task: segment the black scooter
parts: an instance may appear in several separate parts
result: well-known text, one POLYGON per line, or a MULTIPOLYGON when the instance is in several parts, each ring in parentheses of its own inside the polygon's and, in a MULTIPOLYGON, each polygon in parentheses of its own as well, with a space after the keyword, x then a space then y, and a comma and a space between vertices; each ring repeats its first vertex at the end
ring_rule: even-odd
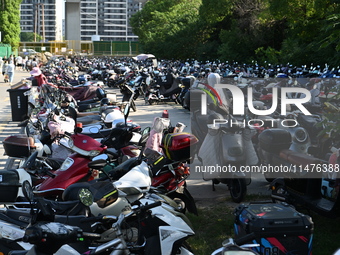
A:
POLYGON ((325 175, 332 172, 339 171, 339 160, 333 164, 327 162, 309 155, 292 151, 288 149, 291 142, 291 137, 288 131, 283 129, 268 129, 259 134, 259 150, 261 151, 262 163, 267 163, 268 168, 273 170, 271 177, 276 178, 270 185, 272 192, 271 196, 274 202, 283 201, 296 206, 301 206, 317 213, 325 217, 334 218, 339 216, 340 209, 339 188, 340 184, 339 179, 326 179, 325 175), (329 186, 333 186, 335 193, 332 197, 327 196, 323 190, 325 181, 329 182, 329 186))
POLYGON ((156 79, 155 85, 154 83, 146 92, 145 95, 145 101, 151 105, 155 103, 166 102, 173 102, 178 103, 178 96, 182 90, 178 81, 173 73, 169 72, 165 74, 160 76, 156 79))

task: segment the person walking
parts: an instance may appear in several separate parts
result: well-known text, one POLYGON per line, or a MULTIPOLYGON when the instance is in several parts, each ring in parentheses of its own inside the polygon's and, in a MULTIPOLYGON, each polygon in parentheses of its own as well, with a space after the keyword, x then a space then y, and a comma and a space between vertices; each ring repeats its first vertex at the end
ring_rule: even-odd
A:
POLYGON ((9 85, 11 86, 13 82, 14 76, 15 66, 13 61, 10 61, 7 67, 7 72, 9 79, 9 85))
POLYGON ((4 76, 5 75, 7 70, 8 62, 7 60, 4 60, 2 68, 2 75, 4 76))
POLYGON ((19 70, 23 70, 23 59, 20 55, 15 58, 16 60, 16 64, 15 62, 16 68, 17 66, 19 70))
POLYGON ((0 69, 2 73, 2 69, 4 61, 3 60, 1 56, 0 59, 0 69))

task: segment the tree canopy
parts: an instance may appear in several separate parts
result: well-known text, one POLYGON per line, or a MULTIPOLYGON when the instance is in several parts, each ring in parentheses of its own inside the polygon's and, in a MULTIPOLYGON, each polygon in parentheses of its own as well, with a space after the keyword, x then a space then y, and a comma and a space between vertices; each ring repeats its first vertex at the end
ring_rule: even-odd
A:
POLYGON ((155 54, 161 58, 193 58, 204 60, 215 58, 225 60, 247 62, 255 60, 259 62, 266 61, 281 63, 308 64, 313 63, 339 65, 340 37, 340 1, 336 0, 149 0, 141 11, 135 14, 130 20, 134 33, 139 36, 139 40, 145 52, 155 54))
POLYGON ((19 45, 20 39, 20 5, 22 1, 23 0, 1 0, 0 3, 0 30, 2 33, 2 42, 6 44, 10 44, 13 49, 17 49, 19 45))

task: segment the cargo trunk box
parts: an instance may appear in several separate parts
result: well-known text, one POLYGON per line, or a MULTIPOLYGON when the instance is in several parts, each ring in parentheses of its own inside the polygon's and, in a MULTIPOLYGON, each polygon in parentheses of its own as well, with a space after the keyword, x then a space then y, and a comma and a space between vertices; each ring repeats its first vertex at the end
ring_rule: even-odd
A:
POLYGON ((18 194, 18 190, 21 185, 19 182, 19 177, 18 173, 14 170, 0 170, 0 203, 3 202, 15 202, 18 194))
POLYGON ((28 137, 28 136, 24 134, 20 134, 16 135, 12 135, 4 139, 3 144, 5 155, 12 157, 28 157, 30 154, 31 150, 35 149, 36 148, 33 137, 28 137))
POLYGON ((291 134, 286 130, 284 129, 274 128, 272 129, 267 129, 262 132, 259 136, 259 139, 260 147, 264 150, 268 152, 278 152, 284 149, 289 149, 289 148, 291 144, 292 137, 291 139, 291 134))
POLYGON ((185 133, 184 132, 180 133, 169 133, 167 134, 163 137, 161 146, 167 158, 177 161, 188 160, 193 157, 197 147, 198 139, 193 135, 189 133, 185 133))
POLYGON ((261 245, 253 249, 261 255, 269 255, 273 254, 278 255, 286 255, 290 254, 301 255, 312 255, 312 238, 314 225, 310 216, 305 215, 298 212, 292 207, 287 204, 267 203, 254 204, 244 205, 240 205, 235 211, 235 222, 234 224, 235 238, 240 238, 248 234, 255 233, 255 238, 249 243, 256 243, 261 245))

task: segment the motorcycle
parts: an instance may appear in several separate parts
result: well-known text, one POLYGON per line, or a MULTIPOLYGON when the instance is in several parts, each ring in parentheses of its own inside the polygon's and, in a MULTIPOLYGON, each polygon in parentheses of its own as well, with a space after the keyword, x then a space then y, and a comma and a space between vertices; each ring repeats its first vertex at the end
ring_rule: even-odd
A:
MULTIPOLYGON (((192 124, 192 131, 202 143, 197 156, 199 160, 202 164, 201 169, 204 180, 212 180, 214 190, 214 185, 220 183, 226 184, 229 188, 232 200, 237 203, 241 202, 246 194, 247 188, 251 180, 243 171, 239 171, 242 166, 249 165, 255 165, 259 162, 251 140, 254 130, 250 128, 242 126, 243 120, 234 118, 229 112, 227 97, 224 101, 220 98, 225 94, 218 93, 212 86, 206 85, 208 89, 195 89, 191 90, 191 104, 190 108, 193 113, 191 116, 192 124), (201 113, 201 102, 202 94, 206 94, 210 95, 209 113, 205 115, 201 113), (211 167, 216 168, 216 171, 210 171, 211 167), (228 167, 222 171, 217 168, 221 168, 228 167), (221 103, 226 101, 226 104, 221 103)), ((217 84, 216 80, 213 84, 217 84)))
MULTIPOLYGON (((193 198, 187 189, 186 184, 186 179, 189 177, 190 173, 189 167, 185 164, 188 159, 180 159, 172 160, 157 152, 149 149, 145 149, 144 152, 147 164, 151 167, 152 176, 151 189, 167 196, 175 201, 179 210, 184 213, 186 210, 193 214, 197 214, 197 209, 193 198)), ((117 180, 121 181, 121 178, 130 179, 131 184, 134 177, 138 175, 139 167, 135 168, 141 160, 142 154, 131 158, 125 161, 121 164, 117 166, 112 166, 110 157, 106 155, 102 155, 96 160, 89 163, 89 167, 105 173, 100 180, 103 180, 108 178, 113 182, 117 180)), ((135 184, 145 188, 149 183, 140 184, 141 180, 146 180, 149 178, 140 178, 135 184)), ((187 148, 195 146, 193 142, 187 141, 187 148)), ((185 138, 189 138, 188 134, 184 134, 185 138)), ((135 200, 127 199, 131 202, 135 200)), ((120 187, 120 184, 119 184, 115 186, 120 187)))
MULTIPOLYGON (((167 254, 171 255, 176 254, 192 254, 188 249, 183 241, 194 233, 185 220, 178 216, 171 207, 159 201, 143 198, 139 204, 132 207, 129 212, 124 212, 116 216, 99 216, 89 217, 80 221, 84 224, 90 223, 98 229, 102 228, 102 233, 90 232, 83 229, 76 225, 65 224, 56 222, 37 221, 26 229, 22 240, 33 245, 27 252, 19 251, 10 254, 78 254, 99 254, 109 250, 111 254, 139 254, 141 253, 150 255, 155 254, 167 254), (169 231, 170 228, 176 234, 163 239, 161 236, 164 231, 169 231)), ((85 203, 91 203, 90 200, 85 203)))
MULTIPOLYGON (((296 206, 300 205, 318 213, 326 217, 337 217, 339 212, 339 197, 336 191, 332 198, 328 198, 324 194, 323 182, 328 175, 337 171, 339 163, 331 164, 326 161, 301 153, 296 152, 289 149, 291 141, 290 133, 286 130, 280 129, 267 129, 260 134, 259 139, 261 149, 268 165, 268 169, 278 168, 282 170, 270 171, 270 176, 275 180, 269 185, 272 192, 271 196, 274 201, 283 201, 296 206)), ((337 190, 338 183, 337 179, 333 177, 332 186, 337 190)))
MULTIPOLYGON (((3 233, 8 233, 0 237, 0 249, 3 254, 8 254, 15 250, 29 250, 32 246, 32 245, 22 242, 21 238, 24 236, 25 230, 30 224, 34 224, 38 221, 65 223, 81 226, 85 229, 90 229, 88 225, 81 224, 80 220, 82 220, 89 215, 89 209, 85 202, 84 195, 80 195, 77 200, 71 201, 58 201, 48 200, 40 197, 33 200, 33 194, 29 195, 31 188, 29 181, 22 179, 17 187, 20 191, 19 196, 22 196, 23 202, 9 201, 2 201, 0 202, 6 205, 0 209, 0 225, 3 233)), ((10 189, 8 193, 12 196, 17 194, 10 189)))
MULTIPOLYGON (((176 210, 177 205, 168 198, 152 191, 148 192, 151 183, 150 172, 146 163, 142 161, 125 174, 115 182, 98 180, 87 183, 77 183, 68 187, 63 194, 64 201, 69 201, 74 203, 81 199, 83 204, 89 207, 91 213, 95 217, 86 219, 77 217, 78 222, 71 221, 67 221, 69 216, 65 214, 63 223, 71 225, 89 229, 87 224, 78 225, 81 223, 91 222, 93 227, 91 235, 96 237, 97 240, 93 243, 91 241, 91 247, 95 247, 92 252, 102 252, 104 248, 112 247, 113 250, 117 249, 120 253, 122 251, 116 246, 118 237, 124 237, 119 239, 128 242, 128 248, 135 251, 139 249, 145 250, 143 254, 178 254, 179 250, 183 254, 193 254, 190 253, 184 240, 194 234, 186 217, 176 210), (157 203, 154 211, 152 208, 150 217, 145 217, 139 218, 138 208, 147 208, 157 201, 157 203), (114 225, 107 227, 107 224, 101 224, 106 220, 116 220, 118 215, 118 220, 124 221, 123 225, 114 225), (168 238, 162 238, 164 231, 171 230, 177 233, 168 238), (129 235, 116 235, 119 228, 129 235), (99 230, 100 236, 96 234, 99 230)), ((26 234, 30 235, 35 232, 37 238, 40 232, 38 227, 46 224, 46 222, 39 222, 35 225, 26 229, 26 234)), ((43 244, 48 244, 50 253, 55 246, 44 241, 41 243, 42 247, 48 248, 43 244)), ((43 201, 43 205, 52 201, 37 197, 38 201, 43 201)), ((58 228, 59 223, 49 222, 49 226, 58 228)), ((34 239, 32 235, 32 244, 37 244, 41 239, 34 239)), ((25 195, 27 200, 32 201, 32 195, 25 195)), ((126 160, 125 166, 132 163, 126 160)), ((92 162, 92 167, 95 167, 96 162, 92 162)), ((24 192, 30 189, 24 188, 24 192)), ((15 229, 21 229, 17 225, 15 229)), ((73 254, 79 254, 72 250, 73 254)), ((69 244, 71 239, 67 239, 69 244)), ((122 172, 125 168, 121 167, 122 172)))
POLYGON ((126 105, 127 102, 130 102, 130 105, 134 112, 138 111, 137 110, 136 106, 134 101, 136 100, 138 96, 135 92, 135 89, 130 87, 126 82, 126 80, 124 79, 120 79, 116 84, 119 88, 121 93, 123 96, 122 100, 122 104, 123 106, 126 105))
POLYGON ((185 100, 186 94, 189 93, 189 90, 196 78, 193 76, 189 76, 187 77, 181 77, 175 78, 179 81, 181 89, 181 90, 177 98, 178 102, 182 105, 183 108, 188 109, 189 109, 190 105, 187 104, 187 100, 185 100))
MULTIPOLYGON (((123 129, 121 128, 113 128, 110 133, 111 134, 100 142, 89 136, 79 133, 82 129, 76 126, 74 134, 72 134, 65 132, 64 136, 68 137, 68 149, 75 152, 68 157, 67 157, 60 167, 60 168, 51 173, 47 172, 50 176, 44 178, 42 182, 35 186, 35 193, 41 196, 48 197, 59 197, 68 186, 74 183, 93 180, 94 178, 98 177, 98 173, 89 168, 88 164, 97 156, 104 153, 108 153, 112 155, 115 160, 119 163, 123 161, 122 157, 135 156, 139 154, 140 150, 137 146, 129 145, 130 140, 133 136, 131 129, 134 126, 123 129), (107 143, 111 148, 108 149, 107 143)), ((30 165, 36 161, 36 158, 32 156, 27 161, 28 168, 32 168, 30 165)), ((145 140, 148 134, 148 129, 146 129, 141 137, 141 141, 145 140)), ((70 108, 74 119, 76 119, 76 113, 74 109, 70 108)), ((129 107, 127 107, 124 117, 126 122, 129 107)), ((54 168, 47 166, 50 170, 54 168)))
POLYGON ((168 72, 158 76, 155 83, 152 85, 150 87, 145 94, 145 101, 151 105, 155 103, 166 102, 173 102, 178 103, 177 99, 179 94, 181 91, 181 87, 179 86, 179 82, 176 78, 174 74, 169 71, 168 72))

